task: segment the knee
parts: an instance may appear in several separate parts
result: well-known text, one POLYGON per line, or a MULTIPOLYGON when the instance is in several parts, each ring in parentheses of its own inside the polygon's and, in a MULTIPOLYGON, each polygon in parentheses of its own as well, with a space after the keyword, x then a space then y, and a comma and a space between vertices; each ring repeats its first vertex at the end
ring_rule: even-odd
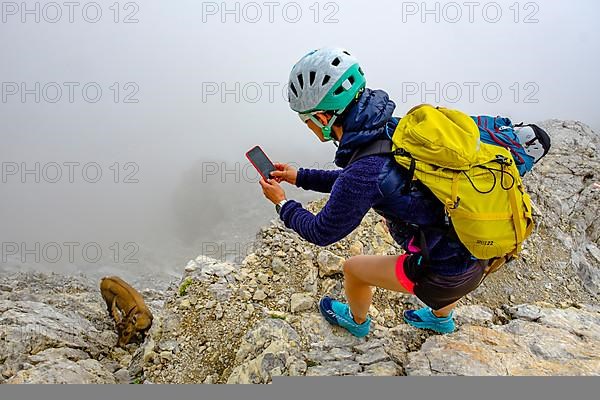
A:
POLYGON ((357 270, 359 263, 360 265, 360 256, 353 256, 345 261, 343 265, 343 272, 345 276, 355 276, 356 268, 357 270))

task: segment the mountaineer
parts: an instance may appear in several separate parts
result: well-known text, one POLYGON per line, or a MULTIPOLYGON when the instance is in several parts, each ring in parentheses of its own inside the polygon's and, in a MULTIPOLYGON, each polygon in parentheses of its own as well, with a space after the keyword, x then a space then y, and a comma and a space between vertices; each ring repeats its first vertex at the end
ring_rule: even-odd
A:
MULTIPOLYGON (((292 69, 289 84, 289 100, 291 108, 322 142, 334 141, 337 147, 335 158, 336 170, 295 169, 286 164, 275 164, 276 170, 268 181, 260 181, 266 199, 274 203, 282 221, 306 240, 320 246, 326 246, 342 239, 352 232, 371 208, 385 218, 390 233, 396 242, 406 250, 405 254, 392 256, 372 255, 355 256, 345 261, 343 269, 347 304, 328 297, 321 298, 319 309, 329 323, 342 326, 355 336, 362 337, 368 334, 371 322, 368 312, 372 299, 372 287, 413 294, 428 306, 421 309, 404 311, 404 320, 412 326, 447 333, 456 330, 452 311, 459 299, 475 289, 481 283, 489 263, 474 256, 475 246, 468 247, 459 238, 452 226, 452 205, 444 204, 419 178, 422 168, 421 162, 401 165, 391 151, 398 127, 411 121, 407 118, 400 121, 392 116, 396 106, 384 91, 367 89, 364 73, 357 60, 344 49, 324 48, 307 54, 292 69), (322 211, 315 215, 293 200, 287 198, 279 182, 287 182, 303 189, 331 194, 322 211)), ((507 159, 510 155, 499 160, 499 168, 487 167, 486 171, 494 180, 501 179, 501 186, 510 187, 506 181, 512 177, 512 187, 521 189, 519 174, 507 159)), ((533 162, 538 161, 549 149, 534 137, 529 140, 533 162)), ((521 240, 511 254, 515 254, 532 227, 531 217, 517 226, 521 240)), ((430 106, 412 110, 408 114, 420 112, 427 116, 440 111, 430 106)), ((457 120, 471 131, 477 130, 477 121, 462 119, 457 120)), ((517 199, 523 199, 523 213, 528 214, 528 197, 517 194, 517 199)), ((476 240, 478 245, 495 244, 493 240, 476 240)), ((456 196, 454 207, 464 203, 456 196)), ((500 250, 513 249, 504 243, 500 250)), ((524 127, 528 134, 532 128, 524 127)))

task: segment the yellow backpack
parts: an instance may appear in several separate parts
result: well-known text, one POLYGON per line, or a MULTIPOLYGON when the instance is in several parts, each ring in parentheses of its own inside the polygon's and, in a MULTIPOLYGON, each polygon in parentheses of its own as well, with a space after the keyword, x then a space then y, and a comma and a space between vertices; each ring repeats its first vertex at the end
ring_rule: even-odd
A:
MULTIPOLYGON (((479 142, 479 129, 470 117, 462 112, 424 104, 411 109, 399 122, 392 137, 394 156, 398 163, 408 169, 415 179, 426 185, 443 204, 459 239, 474 256, 482 260, 509 260, 520 252, 523 241, 532 233, 533 225, 531 200, 523 185, 517 168, 508 149, 479 142)), ((498 268, 503 263, 497 263, 498 268)))

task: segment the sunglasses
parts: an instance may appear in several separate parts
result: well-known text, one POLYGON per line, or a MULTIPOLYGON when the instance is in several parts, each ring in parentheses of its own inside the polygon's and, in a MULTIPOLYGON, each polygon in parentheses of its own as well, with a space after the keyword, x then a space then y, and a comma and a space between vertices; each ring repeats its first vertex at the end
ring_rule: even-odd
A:
POLYGON ((317 111, 309 113, 298 113, 299 118, 303 121, 302 122, 306 123, 310 120, 313 119, 311 118, 319 112, 317 111))

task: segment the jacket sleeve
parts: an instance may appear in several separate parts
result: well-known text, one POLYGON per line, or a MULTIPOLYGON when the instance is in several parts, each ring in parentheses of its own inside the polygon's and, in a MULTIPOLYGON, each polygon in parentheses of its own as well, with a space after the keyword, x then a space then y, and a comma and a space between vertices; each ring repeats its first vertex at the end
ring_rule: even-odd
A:
POLYGON ((333 170, 328 170, 306 169, 301 168, 298 171, 296 182, 296 186, 306 190, 310 190, 325 193, 330 193, 335 182, 342 171, 341 169, 333 170))
POLYGON ((326 246, 341 240, 353 231, 361 222, 363 218, 372 206, 381 196, 378 186, 378 172, 376 168, 365 168, 365 163, 357 162, 340 175, 333 186, 330 198, 322 210, 316 215, 303 208, 300 203, 293 201, 288 201, 281 210, 281 218, 287 227, 292 229, 307 241, 320 246, 326 246))

